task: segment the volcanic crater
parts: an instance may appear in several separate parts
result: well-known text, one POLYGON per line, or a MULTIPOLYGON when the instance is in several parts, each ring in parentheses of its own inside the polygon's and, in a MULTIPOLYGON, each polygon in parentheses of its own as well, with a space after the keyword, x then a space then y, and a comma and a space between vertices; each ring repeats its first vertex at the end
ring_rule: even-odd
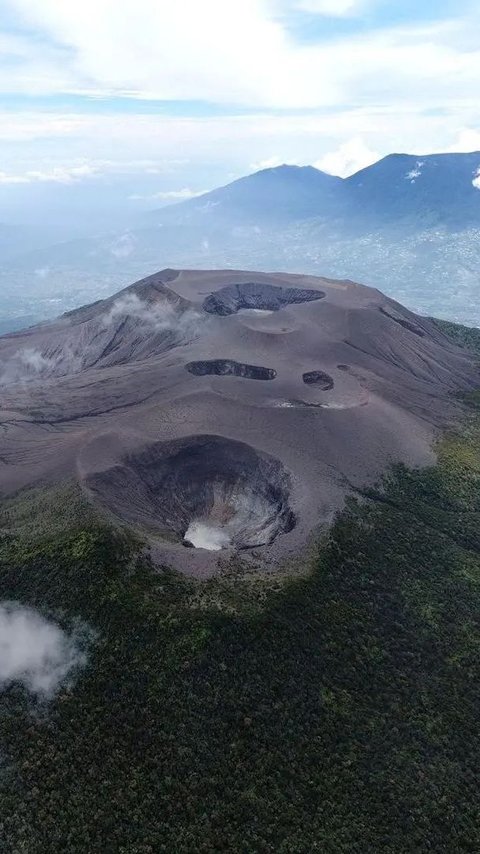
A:
POLYGON ((154 561, 197 575, 213 575, 235 554, 257 566, 282 566, 300 552, 328 525, 348 494, 378 480, 392 461, 421 466, 434 461, 433 441, 439 430, 453 426, 463 412, 457 395, 478 386, 479 372, 474 357, 454 345, 431 320, 416 315, 374 289, 351 282, 295 275, 223 270, 209 271, 165 270, 131 286, 120 293, 51 322, 0 338, 0 486, 2 496, 76 478, 98 511, 137 531, 150 547, 154 561))
POLYGON ((216 359, 212 360, 190 362, 185 366, 187 371, 196 376, 214 375, 221 376, 226 376, 231 375, 250 379, 261 380, 273 380, 276 376, 276 370, 259 366, 246 364, 237 362, 233 360, 216 359))
POLYGON ((247 282, 224 287, 208 296, 203 303, 203 307, 206 312, 224 316, 230 315, 242 310, 277 311, 286 306, 293 305, 323 299, 326 295, 321 291, 308 288, 284 287, 263 282, 247 282))
POLYGON ((166 442, 154 443, 140 453, 128 455, 120 463, 105 471, 87 476, 85 485, 114 514, 149 533, 153 532, 188 546, 200 545, 207 550, 226 548, 244 549, 269 544, 280 534, 292 530, 295 524, 294 514, 289 504, 290 477, 280 461, 241 442, 230 440, 220 436, 204 435, 166 442))

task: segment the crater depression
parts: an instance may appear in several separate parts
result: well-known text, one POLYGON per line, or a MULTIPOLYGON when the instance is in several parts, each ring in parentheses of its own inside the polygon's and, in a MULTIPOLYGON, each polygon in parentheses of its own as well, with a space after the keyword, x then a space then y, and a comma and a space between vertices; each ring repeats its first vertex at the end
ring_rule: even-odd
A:
POLYGON ((281 462, 243 443, 216 436, 194 436, 171 442, 153 444, 139 454, 130 455, 109 470, 87 477, 87 486, 112 513, 133 524, 188 545, 213 550, 229 547, 243 549, 269 544, 281 533, 292 530, 295 523, 293 512, 289 505, 290 479, 281 462))

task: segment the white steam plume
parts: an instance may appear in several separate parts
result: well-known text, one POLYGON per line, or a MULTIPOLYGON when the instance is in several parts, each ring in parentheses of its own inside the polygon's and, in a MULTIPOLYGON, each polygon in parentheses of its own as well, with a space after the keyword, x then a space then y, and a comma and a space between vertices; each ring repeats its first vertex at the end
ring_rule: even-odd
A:
POLYGON ((191 326, 199 321, 200 315, 192 309, 183 311, 173 305, 165 299, 154 302, 143 302, 135 293, 129 293, 117 298, 104 318, 104 324, 109 327, 119 319, 130 317, 134 318, 154 332, 177 330, 186 332, 191 326))
POLYGON ((212 551, 218 551, 229 546, 230 539, 226 531, 220 527, 197 521, 192 521, 184 535, 184 539, 192 544, 196 548, 200 548, 212 551))
POLYGON ((33 372, 39 374, 46 372, 55 366, 56 360, 45 356, 38 350, 33 348, 26 348, 18 352, 17 357, 20 363, 33 372))
POLYGON ((34 348, 25 348, 16 352, 2 367, 0 375, 0 385, 8 385, 14 383, 21 382, 46 375, 55 367, 56 359, 50 358, 45 356, 38 350, 34 348))
POLYGON ((0 367, 0 386, 11 385, 17 383, 24 383, 46 378, 53 375, 60 376, 80 370, 82 366, 82 358, 80 354, 75 354, 71 346, 67 343, 61 350, 53 356, 46 356, 39 350, 35 348, 24 348, 14 353, 12 357, 0 367))
POLYGON ((87 658, 81 647, 80 637, 74 633, 70 636, 54 623, 46 619, 38 612, 14 602, 2 602, 0 606, 0 690, 14 683, 20 684, 33 694, 45 698, 51 696, 74 671, 85 664, 87 658))

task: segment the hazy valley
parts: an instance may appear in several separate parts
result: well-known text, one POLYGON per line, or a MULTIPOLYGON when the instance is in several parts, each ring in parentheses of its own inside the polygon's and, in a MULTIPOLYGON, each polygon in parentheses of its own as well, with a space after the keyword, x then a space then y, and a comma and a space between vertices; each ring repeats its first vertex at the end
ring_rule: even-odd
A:
POLYGON ((21 252, 21 238, 14 243, 15 251, 0 248, 1 314, 4 329, 52 316, 90 301, 108 296, 121 287, 166 266, 274 270, 347 278, 375 286, 415 311, 471 325, 480 324, 478 293, 480 285, 480 190, 478 184, 480 153, 418 156, 391 155, 347 179, 336 178, 311 167, 283 166, 259 172, 197 198, 137 216, 123 229, 54 244, 43 239, 43 246, 21 252))

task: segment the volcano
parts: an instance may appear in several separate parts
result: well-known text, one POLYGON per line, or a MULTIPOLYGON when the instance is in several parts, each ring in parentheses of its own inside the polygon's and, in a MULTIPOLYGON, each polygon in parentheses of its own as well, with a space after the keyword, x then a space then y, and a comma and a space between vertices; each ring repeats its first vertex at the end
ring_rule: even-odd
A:
POLYGON ((154 561, 200 577, 216 573, 233 559, 263 567, 280 567, 314 542, 343 504, 346 496, 378 480, 392 462, 423 466, 434 460, 433 442, 438 432, 455 424, 462 408, 457 395, 478 386, 478 368, 472 355, 460 349, 431 320, 416 315, 374 289, 351 282, 291 274, 236 271, 164 270, 131 286, 112 297, 63 315, 57 320, 0 338, 0 480, 2 497, 30 487, 46 487, 75 479, 99 513, 137 532, 149 546, 154 561))

